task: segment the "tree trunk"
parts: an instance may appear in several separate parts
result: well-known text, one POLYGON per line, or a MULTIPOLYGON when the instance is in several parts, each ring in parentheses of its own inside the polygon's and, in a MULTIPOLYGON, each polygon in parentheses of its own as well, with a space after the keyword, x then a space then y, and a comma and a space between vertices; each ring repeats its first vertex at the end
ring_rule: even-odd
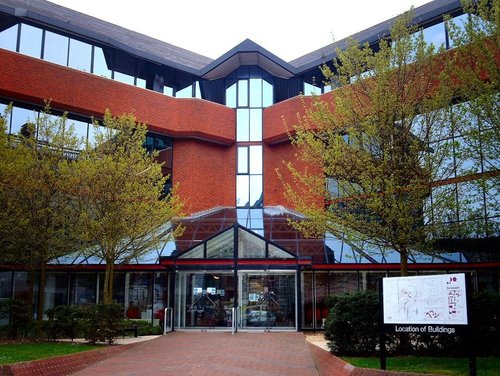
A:
POLYGON ((400 250, 400 275, 403 276, 407 276, 408 274, 408 253, 407 248, 404 248, 400 250))
POLYGON ((112 261, 107 261, 106 264, 106 270, 105 274, 103 303, 108 304, 112 303, 113 299, 113 292, 114 270, 114 262, 112 261))
POLYGON ((42 262, 40 269, 39 287, 38 292, 37 320, 37 337, 41 337, 43 333, 43 325, 44 307, 45 297, 46 271, 46 264, 42 262))

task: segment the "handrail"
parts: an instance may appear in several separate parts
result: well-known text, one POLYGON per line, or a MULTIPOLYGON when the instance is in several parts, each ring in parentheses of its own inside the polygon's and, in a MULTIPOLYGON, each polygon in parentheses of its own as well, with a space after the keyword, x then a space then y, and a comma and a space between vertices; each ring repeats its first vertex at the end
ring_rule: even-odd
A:
POLYGON ((237 324, 236 309, 234 306, 231 311, 232 316, 231 321, 232 319, 232 328, 231 330, 233 336, 237 330, 237 324))
POLYGON ((163 333, 164 335, 168 332, 172 332, 173 330, 173 312, 172 308, 168 307, 166 307, 164 311, 164 329, 163 333), (167 329, 167 321, 169 321, 169 325, 167 329))

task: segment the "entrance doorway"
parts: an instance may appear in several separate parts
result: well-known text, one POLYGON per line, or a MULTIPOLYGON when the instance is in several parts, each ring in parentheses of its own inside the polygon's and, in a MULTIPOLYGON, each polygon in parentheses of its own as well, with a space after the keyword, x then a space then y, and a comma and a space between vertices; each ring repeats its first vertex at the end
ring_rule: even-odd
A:
POLYGON ((296 271, 238 271, 236 285, 234 272, 225 271, 197 272, 182 271, 177 273, 176 288, 175 325, 177 329, 206 329, 231 330, 235 319, 239 330, 297 330, 296 311, 297 292, 296 285, 296 271), (238 297, 236 310, 232 310, 235 303, 235 297, 238 297))

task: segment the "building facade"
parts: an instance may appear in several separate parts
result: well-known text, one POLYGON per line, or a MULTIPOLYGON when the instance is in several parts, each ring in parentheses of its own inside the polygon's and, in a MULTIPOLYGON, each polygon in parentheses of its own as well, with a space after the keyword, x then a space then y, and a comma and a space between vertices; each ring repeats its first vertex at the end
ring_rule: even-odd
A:
MULTIPOLYGON (((335 48, 347 45, 345 39, 287 63, 248 39, 214 60, 43 0, 0 0, 0 110, 13 103, 7 131, 15 135, 26 122, 33 119, 49 98, 54 116, 66 111, 79 136, 92 146, 95 136, 90 118, 101 119, 106 108, 114 114, 132 113, 149 127, 146 148, 158 150, 171 182, 179 184, 179 194, 185 202, 184 234, 174 242, 166 244, 133 263, 117 265, 115 300, 123 305, 127 318, 162 321, 165 307, 172 307, 175 328, 230 329, 236 319, 239 330, 276 329, 285 330, 320 329, 327 314, 325 299, 331 294, 376 288, 379 277, 399 274, 399 255, 392 250, 360 248, 331 236, 321 239, 307 239, 290 225, 288 221, 302 218, 283 197, 283 186, 275 170, 283 168, 283 161, 296 160, 283 121, 292 124, 312 93, 326 95, 333 87, 322 83, 320 65, 336 58, 335 48), (239 313, 234 318, 232 307, 239 313)), ((459 180, 462 166, 455 166, 451 181, 459 201, 465 193, 482 212, 475 220, 487 223, 487 232, 465 241, 436 256, 415 253, 411 256, 410 271, 415 274, 466 271, 472 274, 476 289, 499 290, 498 237, 500 233, 500 218, 498 186, 499 156, 479 152, 468 161, 477 167, 477 173, 488 173, 496 177, 495 184, 478 192, 459 180)), ((52 261, 46 284, 46 309, 61 304, 89 304, 101 300, 104 268, 102 260, 76 251, 74 255, 52 261)), ((421 27, 426 41, 452 49, 443 15, 448 13, 459 22, 468 17, 456 0, 437 0, 415 9, 414 17, 421 27)), ((25 298, 29 295, 27 272, 3 265, 0 270, 0 299, 25 298)), ((381 37, 388 34, 392 19, 352 36, 360 42, 375 45, 381 37)), ((463 221, 458 211, 450 221, 463 221)), ((456 133, 457 142, 467 137, 456 133)))

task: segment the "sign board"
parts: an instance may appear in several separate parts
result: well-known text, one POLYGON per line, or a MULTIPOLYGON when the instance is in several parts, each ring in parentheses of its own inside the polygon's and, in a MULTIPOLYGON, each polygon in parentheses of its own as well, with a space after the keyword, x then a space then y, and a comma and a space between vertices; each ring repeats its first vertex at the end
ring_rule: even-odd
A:
POLYGON ((409 277, 383 278, 383 324, 414 324, 455 325, 468 325, 465 274, 445 274, 443 275, 436 275, 409 277))

